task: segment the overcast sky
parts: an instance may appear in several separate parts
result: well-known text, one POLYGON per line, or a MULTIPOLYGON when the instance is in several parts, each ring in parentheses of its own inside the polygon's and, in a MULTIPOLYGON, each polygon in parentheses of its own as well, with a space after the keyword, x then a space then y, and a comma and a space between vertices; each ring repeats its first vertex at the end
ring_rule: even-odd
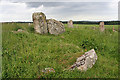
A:
POLYGON ((89 3, 88 0, 82 1, 84 0, 72 0, 68 2, 67 0, 60 0, 59 2, 54 0, 47 2, 46 2, 43 0, 36 1, 26 0, 2 0, 0 3, 0 22, 17 21, 32 21, 32 13, 37 12, 41 12, 45 13, 46 17, 49 18, 53 18, 57 20, 68 21, 68 20, 81 21, 97 21, 114 20, 118 20, 118 1, 120 0, 89 0, 89 3))

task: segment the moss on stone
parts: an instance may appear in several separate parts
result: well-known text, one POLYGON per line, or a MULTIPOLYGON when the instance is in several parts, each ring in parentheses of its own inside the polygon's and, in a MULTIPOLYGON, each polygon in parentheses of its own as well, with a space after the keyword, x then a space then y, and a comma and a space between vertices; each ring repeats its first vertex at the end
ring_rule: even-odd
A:
POLYGON ((37 18, 35 18, 38 14, 38 16, 42 15, 42 17, 46 22, 46 17, 44 13, 40 12, 35 12, 35 14, 34 12, 32 16, 33 20, 37 18))

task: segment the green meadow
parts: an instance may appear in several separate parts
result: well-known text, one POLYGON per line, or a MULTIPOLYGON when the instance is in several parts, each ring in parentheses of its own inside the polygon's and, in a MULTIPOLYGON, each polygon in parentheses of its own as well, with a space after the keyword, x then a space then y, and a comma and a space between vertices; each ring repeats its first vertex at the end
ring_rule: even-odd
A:
POLYGON ((57 36, 49 34, 42 35, 34 33, 34 28, 33 24, 29 25, 27 24, 29 23, 3 23, 2 26, 2 78, 118 78, 118 32, 112 32, 113 26, 117 31, 118 25, 105 25, 106 30, 104 32, 100 32, 99 29, 93 30, 92 27, 97 27, 98 29, 99 25, 94 25, 78 24, 74 24, 74 28, 68 28, 66 23, 65 26, 65 32, 57 36), (95 49, 96 53, 97 53, 98 59, 93 67, 85 72, 82 72, 76 69, 71 71, 67 70, 76 60, 76 59, 87 51, 92 50, 90 49, 95 49), (43 74, 42 69, 49 68, 47 67, 52 68, 56 71, 54 72, 48 73, 44 73, 43 74), (13 32, 19 30, 17 29, 22 29, 25 31, 23 32, 13 32))

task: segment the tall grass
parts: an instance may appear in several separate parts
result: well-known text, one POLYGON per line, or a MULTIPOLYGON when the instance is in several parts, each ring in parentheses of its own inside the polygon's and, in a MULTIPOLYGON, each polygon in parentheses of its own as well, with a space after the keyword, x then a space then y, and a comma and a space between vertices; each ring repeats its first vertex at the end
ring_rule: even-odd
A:
MULTIPOLYGON (((112 29, 113 25, 105 25, 106 30, 105 32, 101 32, 98 30, 92 30, 91 27, 96 26, 94 27, 99 27, 99 25, 82 25, 74 24, 74 28, 68 28, 66 23, 65 26, 66 31, 63 33, 57 36, 48 34, 43 35, 35 34, 34 31, 33 25, 29 26, 28 25, 27 23, 13 23, 15 24, 9 23, 10 24, 4 23, 2 29, 2 46, 3 50, 2 55, 2 77, 5 78, 56 78, 117 78, 118 76, 118 32, 112 32, 112 29), (81 56, 84 52, 89 50, 94 48, 98 56, 98 59, 95 65, 90 69, 85 72, 82 72, 76 69, 75 71, 63 70, 68 68, 76 61, 77 57, 81 56), (55 73, 43 73, 41 70, 49 67, 53 68, 55 69, 55 73), (22 29, 26 32, 22 32, 14 33, 11 31, 17 31, 17 29, 22 29)), ((116 25, 114 25, 115 29, 119 27, 116 25)))

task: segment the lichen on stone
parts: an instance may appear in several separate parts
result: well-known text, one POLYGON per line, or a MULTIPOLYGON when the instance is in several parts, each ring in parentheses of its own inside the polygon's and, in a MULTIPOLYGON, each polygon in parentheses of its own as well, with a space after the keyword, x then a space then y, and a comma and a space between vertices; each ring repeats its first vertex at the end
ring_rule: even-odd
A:
POLYGON ((42 34, 48 33, 52 34, 57 35, 64 32, 65 30, 63 23, 60 22, 54 19, 46 19, 46 17, 44 13, 40 12, 36 13, 33 13, 33 17, 32 15, 33 18, 34 28, 37 33, 42 34))
POLYGON ((74 21, 70 20, 68 22, 68 27, 73 28, 73 22, 74 21))
POLYGON ((45 14, 41 12, 36 12, 38 13, 33 13, 33 17, 32 15, 33 19, 34 27, 36 33, 43 34, 44 34, 48 33, 47 26, 46 18, 45 14))

